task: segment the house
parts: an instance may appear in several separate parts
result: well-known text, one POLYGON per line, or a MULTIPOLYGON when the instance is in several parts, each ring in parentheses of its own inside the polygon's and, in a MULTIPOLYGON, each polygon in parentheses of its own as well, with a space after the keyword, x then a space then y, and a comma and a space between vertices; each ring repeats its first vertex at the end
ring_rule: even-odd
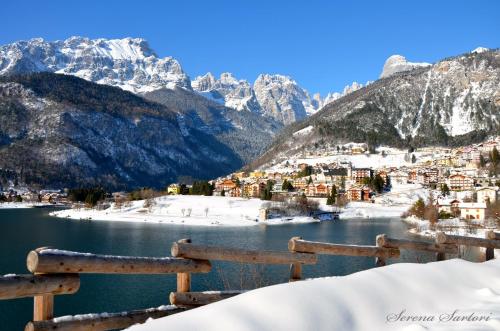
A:
POLYGON ((216 190, 216 191, 220 192, 224 191, 226 193, 234 189, 238 185, 231 179, 224 179, 224 180, 216 182, 215 186, 216 190))
POLYGON ((167 188, 167 194, 172 195, 176 195, 180 194, 180 185, 176 184, 170 184, 167 188))
POLYGON ((412 170, 408 172, 408 182, 411 183, 415 183, 417 180, 417 172, 416 170, 412 170))
POLYGON ((366 186, 355 185, 350 187, 347 191, 347 199, 350 201, 369 201, 370 199, 370 195, 371 191, 369 187, 367 186, 366 186))
POLYGON ((455 191, 461 191, 472 190, 474 182, 473 179, 465 175, 461 174, 454 174, 449 177, 449 185, 450 190, 455 191))
POLYGON ((261 178, 265 177, 265 172, 261 171, 254 171, 249 174, 249 177, 254 178, 261 178))
POLYGON ((371 169, 369 168, 353 168, 351 174, 351 178, 358 184, 362 184, 365 178, 371 178, 373 173, 371 169))
POLYGON ((316 196, 325 197, 328 195, 328 191, 329 189, 327 185, 323 184, 319 183, 321 184, 316 185, 315 189, 316 191, 316 196))
POLYGON ((344 181, 344 185, 348 177, 348 169, 346 168, 336 168, 334 169, 330 169, 324 172, 325 178, 326 179, 330 179, 332 183, 339 187, 342 185, 342 181, 344 181))
POLYGON ((471 220, 469 219, 483 220, 485 219, 486 203, 479 203, 475 202, 477 203, 461 203, 458 205, 460 212, 460 216, 461 218, 471 220))
POLYGON ((407 184, 409 179, 408 173, 406 173, 402 171, 394 171, 388 174, 388 176, 392 184, 407 184))
POLYGON ((477 202, 480 203, 484 202, 485 203, 491 203, 495 202, 497 197, 498 187, 482 187, 484 188, 480 188, 476 191, 477 195, 477 202))
POLYGON ((443 212, 454 215, 458 215, 459 213, 459 207, 460 201, 455 199, 438 199, 437 203, 438 211, 439 213, 443 212))

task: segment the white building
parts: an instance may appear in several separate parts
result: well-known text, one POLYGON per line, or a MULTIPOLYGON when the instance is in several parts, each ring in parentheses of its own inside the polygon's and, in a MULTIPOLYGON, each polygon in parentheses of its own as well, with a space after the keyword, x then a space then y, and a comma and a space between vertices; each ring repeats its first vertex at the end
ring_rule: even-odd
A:
POLYGON ((477 202, 481 203, 484 202, 488 202, 492 203, 496 201, 498 189, 498 187, 482 187, 484 188, 480 188, 476 191, 477 195, 477 202))
POLYGON ((482 202, 478 202, 476 203, 460 203, 458 206, 460 210, 460 217, 464 219, 470 219, 483 220, 485 219, 486 203, 482 202))

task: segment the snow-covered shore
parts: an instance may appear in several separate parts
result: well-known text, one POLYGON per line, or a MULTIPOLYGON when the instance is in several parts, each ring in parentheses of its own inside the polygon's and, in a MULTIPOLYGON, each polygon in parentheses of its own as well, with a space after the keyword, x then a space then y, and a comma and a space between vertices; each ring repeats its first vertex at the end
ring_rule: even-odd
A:
POLYGON ((51 204, 23 202, 3 202, 5 203, 0 203, 0 209, 19 209, 32 208, 36 206, 51 206, 51 204))
POLYGON ((101 220, 105 221, 128 222, 159 223, 198 226, 255 226, 261 224, 274 225, 288 223, 309 223, 319 221, 311 217, 299 217, 273 218, 266 221, 259 221, 259 211, 266 202, 258 199, 232 198, 228 197, 175 195, 176 196, 164 196, 154 199, 155 203, 151 208, 144 208, 145 200, 133 201, 129 206, 118 208, 114 206, 104 210, 86 209, 71 209, 53 212, 49 215, 63 218, 101 220))
POLYGON ((200 331, 220 330, 247 331, 342 330, 346 331, 389 330, 421 331, 426 330, 500 330, 500 259, 477 263, 454 259, 445 261, 423 264, 400 263, 364 271, 341 277, 331 277, 271 286, 251 291, 232 298, 185 312, 155 320, 149 320, 144 324, 131 327, 131 331, 181 330, 200 331))

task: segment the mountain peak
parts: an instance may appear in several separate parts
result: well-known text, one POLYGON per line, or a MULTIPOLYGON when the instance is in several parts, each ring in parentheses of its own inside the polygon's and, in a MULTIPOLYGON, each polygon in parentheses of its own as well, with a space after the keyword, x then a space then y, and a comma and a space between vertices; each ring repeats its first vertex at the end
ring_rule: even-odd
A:
POLYGON ((408 62, 404 56, 396 54, 389 57, 385 62, 382 73, 381 72, 380 78, 388 77, 398 72, 407 71, 420 67, 430 66, 430 63, 418 63, 408 62))
POLYGON ((489 49, 489 48, 482 47, 479 47, 475 48, 475 49, 470 52, 472 53, 482 53, 490 50, 489 49))

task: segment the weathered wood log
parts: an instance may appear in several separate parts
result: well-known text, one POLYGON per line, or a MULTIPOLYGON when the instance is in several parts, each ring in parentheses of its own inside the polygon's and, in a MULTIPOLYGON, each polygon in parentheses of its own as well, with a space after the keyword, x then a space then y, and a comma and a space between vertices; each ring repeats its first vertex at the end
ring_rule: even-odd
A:
POLYGON ((355 245, 335 244, 328 243, 299 240, 292 238, 289 242, 288 246, 290 251, 298 252, 311 253, 335 255, 356 256, 378 257, 389 258, 398 258, 400 254, 399 248, 388 248, 372 246, 355 245))
POLYGON ((171 292, 169 297, 171 305, 182 306, 200 306, 208 304, 232 297, 245 292, 246 291, 210 291, 206 292, 171 292))
POLYGON ((54 304, 54 295, 43 295, 41 296, 34 296, 34 300, 33 321, 41 321, 48 320, 53 318, 54 304))
POLYGON ((180 243, 176 242, 172 246, 171 252, 173 257, 180 257, 207 260, 219 260, 243 263, 277 264, 289 264, 293 263, 314 264, 317 262, 317 258, 314 254, 286 252, 266 251, 249 250, 234 248, 228 248, 180 243))
POLYGON ((80 284, 80 280, 78 274, 54 274, 52 275, 22 275, 0 276, 0 300, 7 299, 11 299, 29 297, 33 297, 39 295, 58 294, 72 294, 78 291, 80 284))
POLYGON ((386 234, 382 234, 377 237, 377 244, 382 247, 391 248, 395 248, 413 250, 433 252, 442 252, 448 254, 458 254, 458 249, 457 245, 449 244, 443 244, 439 245, 435 243, 422 241, 418 241, 398 239, 389 238, 386 234))
POLYGON ((132 325, 145 322, 148 318, 159 318, 181 312, 186 311, 186 308, 176 308, 169 306, 162 306, 162 307, 119 313, 87 314, 81 315, 60 317, 45 321, 31 321, 25 326, 25 331, 97 331, 121 329, 126 328, 132 325))
MULTIPOLYGON (((178 273, 177 276, 177 292, 189 292, 191 289, 191 275, 190 273, 186 273, 182 272, 184 273, 178 273)), ((191 243, 191 238, 185 238, 187 239, 182 239, 177 242, 181 243, 185 243, 187 244, 191 243)))
POLYGON ((298 263, 294 263, 290 265, 290 277, 289 282, 298 281, 302 279, 302 264, 298 263))
MULTIPOLYGON (((488 261, 494 259, 494 248, 488 247, 487 247, 485 251, 485 261, 488 261)), ((487 231, 485 234, 485 238, 491 240, 497 240, 497 234, 492 231, 487 231)), ((500 235, 499 233, 499 237, 500 239, 500 235)))
MULTIPOLYGON (((381 267, 386 265, 386 258, 381 256, 376 256, 375 261, 376 268, 377 267, 381 267)), ((379 237, 383 236, 382 235, 378 235, 376 238, 376 247, 378 248, 382 248, 382 246, 379 242, 379 237)))
POLYGON ((454 235, 449 235, 442 232, 437 232, 435 240, 437 244, 452 244, 468 246, 483 247, 496 249, 500 249, 500 241, 496 240, 486 239, 474 237, 470 237, 454 235))
POLYGON ((28 254, 27 261, 28 270, 34 273, 99 273, 108 274, 112 273, 123 274, 159 274, 184 272, 203 273, 208 273, 211 269, 211 265, 209 261, 194 260, 188 259, 180 259, 168 257, 161 258, 151 257, 140 257, 118 256, 90 254, 49 249, 33 250, 28 254))
POLYGON ((492 230, 487 230, 485 236, 486 239, 495 240, 500 240, 500 233, 496 232, 492 230))

